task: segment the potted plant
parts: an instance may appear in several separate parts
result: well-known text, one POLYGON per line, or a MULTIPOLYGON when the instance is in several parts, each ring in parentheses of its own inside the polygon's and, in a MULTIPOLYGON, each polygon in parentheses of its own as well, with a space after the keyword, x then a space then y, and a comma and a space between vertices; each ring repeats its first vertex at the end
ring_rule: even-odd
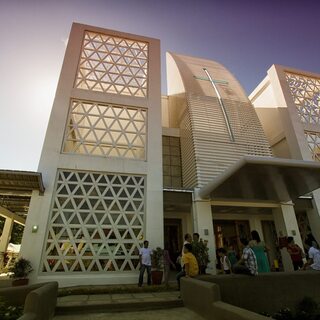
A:
POLYGON ((157 249, 152 250, 152 269, 151 273, 152 277, 152 283, 155 285, 160 285, 162 281, 163 273, 163 256, 164 250, 159 247, 155 248, 157 249))
POLYGON ((12 285, 15 286, 27 285, 29 281, 27 277, 29 273, 33 271, 30 261, 26 259, 21 257, 15 261, 14 265, 10 268, 10 272, 14 274, 11 276, 15 279, 12 281, 12 285))

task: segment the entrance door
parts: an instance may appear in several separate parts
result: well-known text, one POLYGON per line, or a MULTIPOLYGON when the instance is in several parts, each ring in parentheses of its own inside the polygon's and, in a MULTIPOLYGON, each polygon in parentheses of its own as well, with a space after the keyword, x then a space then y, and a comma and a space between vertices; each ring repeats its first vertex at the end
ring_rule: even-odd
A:
POLYGON ((181 219, 164 219, 164 246, 169 252, 172 261, 175 262, 177 258, 181 252, 183 242, 182 241, 182 223, 181 219))
POLYGON ((245 238, 250 239, 250 228, 248 220, 213 220, 216 243, 216 247, 219 248, 224 247, 222 248, 228 249, 231 245, 239 256, 241 251, 242 246, 240 242, 240 238, 245 238))
POLYGON ((275 226, 274 221, 261 221, 264 240, 266 246, 270 249, 267 253, 267 254, 269 261, 270 266, 273 266, 272 268, 274 268, 274 262, 276 259, 278 262, 280 270, 282 267, 282 259, 278 244, 278 241, 277 234, 275 226))

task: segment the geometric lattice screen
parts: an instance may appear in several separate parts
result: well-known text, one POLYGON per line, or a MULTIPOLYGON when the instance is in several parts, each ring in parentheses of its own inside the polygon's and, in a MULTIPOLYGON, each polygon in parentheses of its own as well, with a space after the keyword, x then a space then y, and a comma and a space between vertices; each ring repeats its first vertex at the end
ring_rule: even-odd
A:
POLYGON ((75 85, 76 88, 103 92, 142 97, 147 97, 148 55, 148 44, 144 42, 130 40, 93 32, 85 32, 84 40, 75 85))
POLYGON ((71 104, 64 142, 63 152, 84 154, 111 157, 116 157, 145 160, 146 156, 145 148, 146 144, 146 122, 147 113, 145 109, 127 106, 107 105, 91 102, 78 101, 73 100, 71 104))
POLYGON ((131 271, 136 270, 139 262, 139 250, 143 238, 144 222, 144 176, 131 175, 59 170, 56 185, 51 212, 46 243, 43 255, 42 272, 95 272, 116 271, 131 271))
POLYGON ((314 132, 305 131, 305 135, 307 140, 309 149, 311 152, 313 160, 320 161, 320 133, 314 132))
POLYGON ((316 124, 320 124, 320 79, 312 78, 300 75, 290 73, 286 73, 286 78, 292 97, 297 109, 300 118, 302 122, 307 123, 316 124))

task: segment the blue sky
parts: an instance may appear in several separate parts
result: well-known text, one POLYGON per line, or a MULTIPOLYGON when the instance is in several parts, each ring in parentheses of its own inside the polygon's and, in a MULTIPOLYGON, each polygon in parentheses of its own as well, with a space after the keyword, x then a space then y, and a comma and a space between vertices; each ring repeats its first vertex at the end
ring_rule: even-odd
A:
POLYGON ((213 0, 209 1, 201 0, 164 0, 160 1, 150 0, 65 0, 47 1, 23 0, 0 0, 0 25, 2 32, 1 36, 0 57, 1 82, 0 89, 0 135, 2 139, 0 158, 0 169, 37 170, 41 150, 65 51, 65 44, 73 21, 152 37, 161 39, 162 65, 162 92, 166 93, 165 72, 165 52, 169 51, 211 59, 224 64, 237 78, 249 94, 266 74, 268 68, 275 63, 320 73, 320 45, 319 32, 320 2, 316 0, 297 1, 293 0, 213 0))

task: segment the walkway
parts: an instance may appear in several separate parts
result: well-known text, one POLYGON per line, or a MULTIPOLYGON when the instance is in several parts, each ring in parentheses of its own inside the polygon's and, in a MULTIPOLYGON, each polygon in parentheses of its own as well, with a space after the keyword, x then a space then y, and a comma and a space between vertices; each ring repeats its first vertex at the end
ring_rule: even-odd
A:
POLYGON ((104 320, 102 319, 111 320, 169 320, 203 320, 205 319, 188 309, 184 307, 180 307, 178 308, 170 309, 154 310, 146 311, 130 312, 108 313, 85 314, 79 315, 70 315, 58 316, 54 317, 54 320, 104 320))
MULTIPOLYGON (((164 291, 160 292, 143 292, 125 293, 93 294, 71 295, 58 298, 57 313, 53 320, 100 320, 104 319, 113 320, 146 320, 150 319, 155 320, 178 320, 182 319, 187 320, 202 320, 204 319, 190 310, 184 307, 178 291, 164 291)), ((149 289, 146 286, 145 290, 149 289)))

